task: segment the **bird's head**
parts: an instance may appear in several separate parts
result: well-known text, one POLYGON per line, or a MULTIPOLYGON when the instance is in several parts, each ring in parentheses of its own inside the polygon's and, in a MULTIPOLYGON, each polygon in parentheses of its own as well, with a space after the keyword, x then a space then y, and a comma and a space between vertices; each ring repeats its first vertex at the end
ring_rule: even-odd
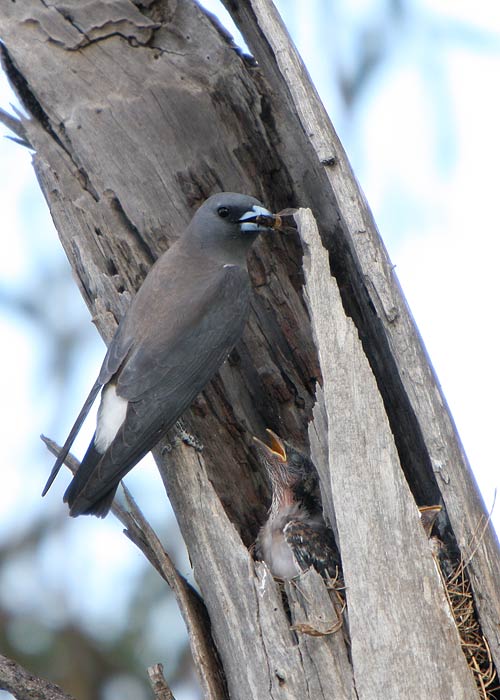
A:
POLYGON ((318 478, 316 470, 310 459, 281 438, 270 429, 266 429, 268 436, 268 444, 256 437, 253 437, 260 463, 264 466, 273 486, 273 492, 288 489, 296 492, 299 486, 304 487, 311 483, 311 492, 317 485, 318 478))
POLYGON ((195 214, 189 228, 191 235, 195 235, 200 245, 209 255, 212 251, 218 257, 227 255, 227 262, 231 262, 235 255, 239 258, 244 257, 259 233, 281 228, 281 218, 268 210, 256 199, 250 196, 236 193, 223 192, 211 196, 202 204, 195 214))
POLYGON ((419 512, 422 525, 425 531, 428 538, 430 538, 435 523, 438 517, 442 510, 442 505, 433 505, 431 506, 423 506, 419 508, 419 512))

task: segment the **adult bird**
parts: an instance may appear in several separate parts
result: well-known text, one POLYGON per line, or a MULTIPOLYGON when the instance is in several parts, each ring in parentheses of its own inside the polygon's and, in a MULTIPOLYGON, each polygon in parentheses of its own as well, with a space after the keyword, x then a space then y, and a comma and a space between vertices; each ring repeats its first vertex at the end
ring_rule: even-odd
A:
POLYGON ((265 443, 256 437, 253 438, 260 463, 265 467, 272 486, 272 500, 267 520, 260 530, 256 541, 255 550, 256 558, 264 560, 273 575, 282 579, 291 579, 312 566, 324 577, 337 580, 341 579, 339 554, 332 530, 326 526, 322 512, 318 473, 311 460, 282 439, 272 431, 267 429, 270 445, 265 443))
POLYGON ((240 337, 249 312, 250 285, 245 256, 260 232, 280 227, 280 218, 264 208, 258 200, 247 195, 223 192, 212 196, 199 208, 181 237, 153 265, 112 339, 98 377, 56 461, 42 495, 49 489, 99 391, 101 395, 96 430, 81 464, 64 495, 72 517, 88 513, 104 518, 109 510, 120 480, 154 446, 165 431, 170 428, 214 375, 240 337))

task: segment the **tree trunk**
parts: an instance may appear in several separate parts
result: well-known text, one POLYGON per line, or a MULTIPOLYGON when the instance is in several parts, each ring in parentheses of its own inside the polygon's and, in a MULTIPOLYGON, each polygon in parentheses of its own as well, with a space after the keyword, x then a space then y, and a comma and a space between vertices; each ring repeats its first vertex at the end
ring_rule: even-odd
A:
MULTIPOLYGON (((128 0, 42 3, 27 1, 0 5, 0 25, 6 72, 31 116, 22 123, 35 152, 33 164, 76 278, 99 330, 107 341, 153 261, 176 239, 198 204, 220 189, 253 194, 275 211, 292 206, 309 208, 297 215, 299 233, 262 237, 250 254, 249 267, 254 288, 251 316, 243 338, 219 373, 185 415, 186 428, 203 442, 202 454, 187 446, 160 445, 154 453, 184 536, 210 620, 231 700, 255 698, 478 698, 416 506, 443 503, 446 535, 463 553, 482 630, 497 666, 500 662, 498 630, 500 568, 497 542, 486 514, 448 410, 371 215, 335 133, 270 0, 226 3, 259 64, 241 55, 217 25, 191 0, 133 3, 128 0), (278 589, 264 564, 255 564, 248 550, 265 516, 269 489, 251 448, 251 434, 260 434, 266 426, 312 455, 320 471, 326 513, 336 532, 344 567, 348 620, 343 631, 315 638, 292 630, 278 589)), ((287 590, 291 617, 331 620, 335 612, 319 577, 310 572, 287 590)), ((219 698, 206 676, 213 671, 197 667, 206 698, 219 698)))

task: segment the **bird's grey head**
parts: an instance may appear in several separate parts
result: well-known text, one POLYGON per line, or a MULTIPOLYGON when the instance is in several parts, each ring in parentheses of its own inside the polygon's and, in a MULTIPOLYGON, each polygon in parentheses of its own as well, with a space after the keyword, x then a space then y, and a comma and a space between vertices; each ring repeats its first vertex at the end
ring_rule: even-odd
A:
POLYGON ((199 246, 208 254, 222 259, 226 262, 241 262, 245 257, 247 252, 259 233, 278 228, 281 224, 280 218, 269 211, 256 198, 243 194, 223 192, 209 197, 196 212, 186 233, 191 239, 195 238, 199 246))

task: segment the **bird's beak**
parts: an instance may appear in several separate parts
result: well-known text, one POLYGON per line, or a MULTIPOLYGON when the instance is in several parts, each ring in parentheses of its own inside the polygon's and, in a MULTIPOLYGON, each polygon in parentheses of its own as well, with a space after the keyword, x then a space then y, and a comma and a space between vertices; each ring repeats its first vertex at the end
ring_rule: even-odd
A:
POLYGON ((242 231, 262 231, 268 229, 280 229, 282 225, 282 220, 280 216, 272 213, 263 207, 256 205, 254 205, 251 210, 244 213, 238 221, 241 225, 242 231))
POLYGON ((428 538, 430 538, 433 527, 436 520, 438 516, 442 509, 442 505, 435 505, 433 506, 424 506, 419 508, 420 516, 422 525, 425 531, 428 538))
POLYGON ((269 445, 265 443, 258 438, 254 436, 253 437, 254 442, 270 456, 277 457, 280 462, 286 463, 287 457, 285 447, 282 440, 270 429, 265 429, 269 437, 269 445))

